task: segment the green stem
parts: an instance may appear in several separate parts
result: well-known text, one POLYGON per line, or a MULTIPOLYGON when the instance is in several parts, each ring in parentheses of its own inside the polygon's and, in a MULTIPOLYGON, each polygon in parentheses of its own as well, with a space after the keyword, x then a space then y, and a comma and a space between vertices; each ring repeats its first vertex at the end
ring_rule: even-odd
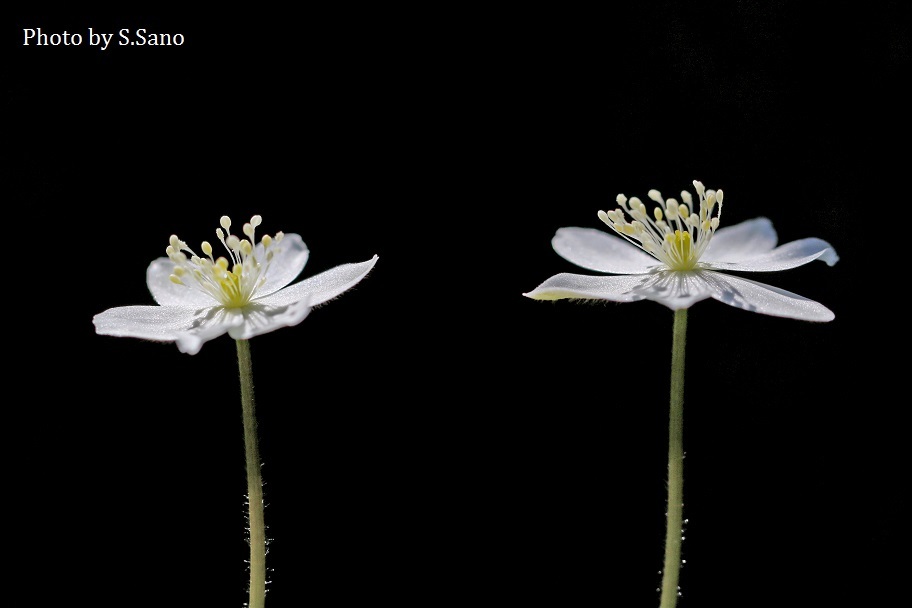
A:
POLYGON ((673 334, 669 426, 668 477, 667 527, 660 608, 673 608, 677 605, 679 576, 681 561, 681 546, 683 530, 683 420, 685 349, 687 322, 687 309, 675 310, 673 334))
POLYGON ((246 455, 246 470, 248 489, 250 565, 249 608, 263 608, 265 600, 266 571, 265 564, 265 528, 263 510, 263 497, 260 459, 258 446, 250 350, 248 340, 236 340, 238 357, 246 455))

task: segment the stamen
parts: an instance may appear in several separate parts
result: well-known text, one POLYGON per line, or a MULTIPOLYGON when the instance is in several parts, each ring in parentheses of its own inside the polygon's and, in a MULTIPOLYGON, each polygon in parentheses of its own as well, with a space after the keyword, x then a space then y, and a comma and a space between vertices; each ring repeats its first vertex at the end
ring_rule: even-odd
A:
POLYGON ((262 216, 254 215, 249 223, 244 224, 242 230, 249 239, 225 233, 231 228, 231 220, 227 215, 220 218, 221 228, 216 228, 216 235, 225 247, 229 257, 213 258, 213 246, 207 241, 202 241, 201 249, 206 258, 198 257, 186 244, 175 235, 170 236, 166 253, 175 265, 169 278, 173 283, 196 289, 210 295, 227 307, 241 307, 247 305, 255 295, 256 290, 265 283, 270 263, 279 249, 278 244, 284 235, 278 232, 274 238, 264 234, 261 242, 266 255, 258 259, 255 244, 255 230, 262 222, 262 216), (184 251, 190 254, 189 260, 184 251))
POLYGON ((685 271, 698 268, 700 257, 706 249, 720 223, 722 195, 721 191, 707 190, 701 182, 695 180, 694 185, 699 197, 697 206, 690 192, 682 191, 680 205, 674 198, 664 199, 658 190, 649 190, 648 197, 659 205, 651 215, 647 212, 645 204, 636 197, 628 198, 620 193, 616 199, 621 208, 614 210, 597 212, 599 219, 628 241, 654 257, 672 270, 685 271), (626 221, 625 211, 632 221, 626 221), (716 207, 719 211, 713 216, 716 207))

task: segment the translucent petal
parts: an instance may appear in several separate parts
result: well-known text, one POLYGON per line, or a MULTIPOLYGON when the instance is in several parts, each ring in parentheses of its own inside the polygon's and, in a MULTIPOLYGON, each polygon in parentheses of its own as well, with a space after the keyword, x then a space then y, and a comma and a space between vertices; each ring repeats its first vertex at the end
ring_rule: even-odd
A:
POLYGON ((265 297, 254 299, 256 303, 275 306, 285 306, 303 300, 307 300, 311 306, 316 306, 337 296, 352 287, 365 277, 377 262, 379 256, 375 255, 372 259, 364 262, 341 265, 314 276, 293 284, 265 297))
POLYGON ((129 306, 109 309, 94 316, 93 321, 97 334, 121 337, 128 337, 167 342, 176 342, 180 351, 190 354, 196 354, 205 342, 223 334, 244 321, 243 316, 235 311, 230 311, 218 306, 203 308, 176 306, 129 306))
POLYGON ((552 240, 552 246, 559 255, 578 266, 591 270, 615 274, 641 274, 661 264, 658 260, 621 238, 596 229, 573 227, 565 227, 558 230, 552 240))
POLYGON ((787 243, 768 252, 739 262, 720 261, 709 263, 710 267, 717 270, 722 270, 755 272, 778 271, 797 267, 818 259, 825 262, 830 266, 834 265, 839 258, 835 251, 829 243, 817 238, 806 238, 787 243))
POLYGON ((777 235, 770 220, 764 217, 760 217, 742 222, 728 227, 723 226, 716 231, 708 247, 701 257, 701 261, 706 262, 712 261, 737 262, 769 252, 777 245, 777 235))
POLYGON ((285 327, 297 325, 307 316, 311 309, 306 299, 283 306, 278 306, 255 303, 250 304, 243 309, 243 323, 230 329, 228 333, 233 339, 247 339, 285 327))
POLYGON ((580 275, 563 273, 553 276, 525 296, 532 298, 549 300, 571 298, 600 299, 618 302, 628 302, 646 299, 656 301, 674 310, 686 308, 701 300, 711 297, 713 293, 712 287, 706 280, 702 271, 681 272, 666 270, 645 274, 633 275, 601 276, 580 275))
POLYGON ((210 307, 219 303, 208 294, 193 287, 192 279, 188 278, 185 285, 179 285, 172 282, 169 277, 174 272, 175 265, 169 258, 163 257, 153 261, 147 269, 147 285, 155 301, 163 306, 210 307))
POLYGON ((697 302, 713 296, 713 287, 707 280, 707 272, 701 271, 676 271, 666 270, 649 275, 650 280, 637 287, 635 292, 650 300, 658 302, 673 310, 688 308, 697 302))
POLYGON ((794 293, 761 283, 738 277, 708 271, 703 273, 710 279, 714 287, 713 298, 729 305, 746 310, 774 316, 821 322, 834 320, 834 313, 819 303, 794 293))
POLYGON ((642 299, 646 296, 634 294, 632 290, 650 280, 650 275, 639 274, 632 275, 597 276, 562 273, 548 279, 530 292, 522 294, 527 297, 540 300, 577 299, 600 299, 618 302, 629 302, 642 299))

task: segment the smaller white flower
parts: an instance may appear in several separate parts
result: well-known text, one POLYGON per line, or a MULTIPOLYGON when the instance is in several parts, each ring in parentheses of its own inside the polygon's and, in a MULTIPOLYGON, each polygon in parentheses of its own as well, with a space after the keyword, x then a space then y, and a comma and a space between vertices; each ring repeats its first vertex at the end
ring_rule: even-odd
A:
POLYGON ((597 299, 626 302, 649 299, 678 311, 710 297, 732 306, 769 315, 813 321, 831 321, 834 317, 833 312, 816 302, 782 289, 718 271, 755 272, 778 271, 797 267, 818 259, 832 266, 840 259, 830 244, 818 238, 805 238, 776 247, 777 235, 768 218, 755 218, 727 228, 719 228, 724 192, 705 189, 701 182, 693 181, 699 200, 696 206, 690 193, 681 191, 682 204, 672 198, 665 200, 657 190, 650 190, 647 196, 657 204, 651 215, 642 201, 619 194, 617 210, 598 212, 599 218, 624 240, 594 229, 571 227, 558 229, 551 244, 559 255, 580 267, 616 276, 594 276, 564 273, 551 277, 525 296, 538 300, 575 299, 597 299))
POLYGON ((229 256, 214 258, 212 245, 204 240, 200 246, 203 256, 198 255, 175 235, 171 235, 166 258, 157 258, 147 269, 147 285, 158 306, 131 306, 111 308, 95 316, 93 320, 98 334, 176 343, 181 353, 196 354, 205 342, 226 333, 235 339, 245 339, 300 323, 314 307, 339 295, 359 282, 376 265, 377 255, 365 262, 341 265, 289 286, 302 271, 308 259, 309 251, 299 235, 278 233, 273 237, 266 235, 255 245, 255 233, 263 218, 256 215, 241 228, 247 239, 230 234, 231 219, 224 215, 215 233, 229 256))

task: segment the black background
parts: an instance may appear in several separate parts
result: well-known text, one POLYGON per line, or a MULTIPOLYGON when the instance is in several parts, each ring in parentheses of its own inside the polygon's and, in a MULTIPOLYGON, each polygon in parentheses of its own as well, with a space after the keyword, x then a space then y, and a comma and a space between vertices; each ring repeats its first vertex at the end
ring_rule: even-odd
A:
POLYGON ((905 571, 908 407, 902 241, 908 216, 908 122, 901 84, 908 79, 910 14, 906 3, 664 2, 599 13, 566 8, 302 9, 69 11, 23 8, 3 22, 2 202, 6 211, 6 360, 7 551, 16 561, 10 580, 39 606, 67 597, 97 606, 239 606, 245 600, 244 463, 234 344, 223 336, 189 357, 170 345, 95 335, 91 316, 110 307, 153 303, 144 283, 145 268, 175 232, 192 245, 211 237, 223 213, 240 223, 258 212, 265 232, 298 232, 312 251, 304 276, 380 255, 366 280, 298 325, 251 341, 270 532, 271 607, 379 602, 427 606, 471 603, 656 606, 663 546, 668 392, 672 312, 657 304, 536 303, 521 296, 557 272, 582 272, 552 252, 549 239, 560 226, 600 227, 596 211, 612 207, 617 192, 643 197, 653 187, 671 197, 696 179, 726 192, 724 226, 762 215, 772 218, 782 243, 811 235, 830 241, 842 258, 833 269, 819 263, 755 278, 818 300, 837 314, 833 323, 817 324, 757 315, 706 300, 690 309, 686 393, 685 540, 681 606, 888 605, 899 597, 905 571), (186 36, 181 47, 23 47, 22 27, 60 33, 144 28, 186 36))

